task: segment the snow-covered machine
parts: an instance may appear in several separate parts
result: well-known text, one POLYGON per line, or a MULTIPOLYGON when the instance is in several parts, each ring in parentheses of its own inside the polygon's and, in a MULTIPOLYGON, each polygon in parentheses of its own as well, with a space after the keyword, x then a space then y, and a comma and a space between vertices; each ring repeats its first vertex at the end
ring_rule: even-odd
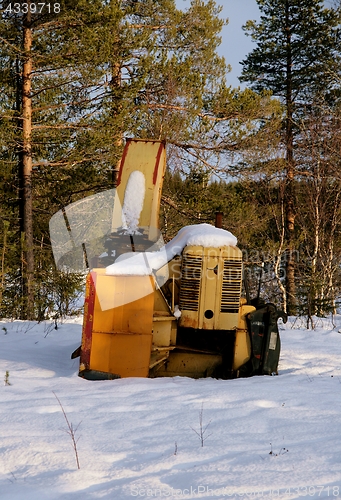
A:
POLYGON ((82 216, 74 217, 76 203, 68 208, 50 224, 51 237, 56 260, 59 267, 66 265, 65 255, 78 253, 77 258, 88 263, 91 270, 87 279, 81 347, 72 356, 80 356, 79 375, 87 379, 108 379, 124 377, 144 377, 175 376, 232 378, 236 377, 277 373, 280 345, 277 320, 285 315, 272 304, 253 304, 249 297, 243 275, 242 251, 237 247, 237 240, 230 232, 205 224, 183 227, 173 240, 164 245, 158 227, 159 208, 166 160, 164 143, 158 141, 128 140, 122 156, 116 189, 110 191, 105 201, 101 197, 88 203, 87 213, 96 213, 98 232, 90 235, 79 229, 85 219, 88 226, 94 227, 93 222, 86 217, 83 204, 82 216), (100 241, 104 241, 105 251, 100 253, 100 241), (103 221, 110 219, 110 231, 103 221))

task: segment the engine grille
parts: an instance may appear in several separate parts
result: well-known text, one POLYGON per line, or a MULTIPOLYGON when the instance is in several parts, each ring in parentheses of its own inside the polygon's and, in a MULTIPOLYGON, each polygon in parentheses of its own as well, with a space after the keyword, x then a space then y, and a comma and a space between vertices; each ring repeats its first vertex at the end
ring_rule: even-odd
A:
POLYGON ((195 256, 188 254, 184 254, 182 262, 180 295, 179 298, 179 304, 180 310, 198 311, 199 307, 200 285, 201 281, 202 267, 203 260, 201 256, 195 256))
POLYGON ((224 260, 223 278, 222 289, 221 302, 221 306, 220 311, 227 313, 238 313, 239 309, 239 305, 241 292, 242 274, 242 260, 224 260))

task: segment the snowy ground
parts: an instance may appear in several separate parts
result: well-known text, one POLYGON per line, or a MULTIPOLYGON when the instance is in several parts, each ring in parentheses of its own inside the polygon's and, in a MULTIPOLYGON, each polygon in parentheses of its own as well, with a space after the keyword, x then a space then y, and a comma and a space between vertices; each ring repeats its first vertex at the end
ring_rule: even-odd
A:
POLYGON ((341 336, 341 317, 335 317, 336 327, 328 320, 320 321, 315 331, 307 330, 296 319, 281 327, 282 350, 278 377, 258 377, 226 381, 208 379, 196 380, 178 377, 170 379, 129 379, 91 382, 78 378, 78 360, 70 360, 70 354, 81 342, 81 319, 66 322, 57 330, 47 323, 37 325, 25 322, 0 323, 0 500, 66 500, 152 498, 192 499, 207 498, 278 498, 283 499, 314 498, 327 499, 341 497, 341 336), (70 421, 77 430, 80 471, 78 469, 64 417, 54 392, 60 400, 70 421), (204 427, 208 424, 202 448, 198 435, 201 407, 204 427), (9 384, 5 386, 6 370, 9 384))

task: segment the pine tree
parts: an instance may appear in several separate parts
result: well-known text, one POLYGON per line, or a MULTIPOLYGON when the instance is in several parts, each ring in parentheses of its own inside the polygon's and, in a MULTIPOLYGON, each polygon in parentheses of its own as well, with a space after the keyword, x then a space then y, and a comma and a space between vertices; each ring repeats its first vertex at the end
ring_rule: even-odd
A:
POLYGON ((204 117, 210 114, 226 70, 225 61, 215 53, 220 40, 219 33, 223 24, 214 1, 194 0, 186 13, 176 9, 174 0, 109 0, 62 0, 38 11, 34 2, 13 2, 3 0, 0 27, 2 42, 0 49, 0 88, 3 98, 0 105, 0 172, 2 185, 7 191, 1 190, 1 216, 5 222, 11 220, 11 237, 18 249, 15 260, 11 264, 13 286, 7 290, 15 304, 20 304, 20 315, 27 318, 40 317, 46 306, 33 304, 41 301, 48 286, 39 282, 54 275, 50 270, 52 263, 48 237, 48 219, 67 204, 87 195, 113 187, 114 174, 122 149, 122 139, 125 135, 141 137, 165 138, 182 144, 194 139, 200 145, 210 132, 204 117))
POLYGON ((324 8, 323 0, 257 0, 262 15, 259 23, 248 21, 244 28, 258 46, 243 60, 243 71, 241 81, 251 82, 253 89, 257 91, 267 89, 282 100, 285 110, 285 123, 284 146, 286 152, 285 165, 285 176, 286 180, 285 197, 287 262, 286 269, 286 289, 289 313, 295 312, 295 260, 294 256, 295 234, 295 219, 296 215, 294 185, 296 173, 295 158, 295 138, 301 105, 311 102, 314 96, 330 92, 336 84, 340 65, 340 10, 324 8))
MULTIPOLYGON (((1 31, 3 35, 1 51, 1 90, 4 97, 1 104, 1 153, 1 173, 7 182, 11 177, 11 190, 16 200, 17 222, 17 241, 21 243, 21 262, 15 266, 21 273, 20 291, 22 307, 21 316, 32 319, 36 316, 34 304, 37 276, 35 271, 34 248, 41 239, 39 233, 44 225, 34 214, 54 209, 53 196, 59 197, 58 183, 71 175, 64 169, 80 159, 79 148, 77 158, 69 154, 77 139, 74 132, 78 130, 82 132, 90 125, 84 122, 85 101, 93 109, 93 98, 91 94, 99 77, 93 46, 89 42, 89 30, 94 33, 103 20, 103 12, 98 9, 102 6, 100 1, 88 5, 83 1, 73 3, 73 10, 69 8, 68 2, 38 5, 32 2, 14 4, 5 0, 2 7, 1 31), (82 62, 77 51, 83 47, 82 62), (90 60, 95 64, 90 77, 90 60), (53 194, 45 189, 54 185, 53 194), (42 185, 46 195, 42 197, 42 185), (52 198, 51 208, 47 207, 52 198)), ((90 167, 87 182, 96 169, 90 167)), ((79 177, 79 170, 73 178, 79 177)))

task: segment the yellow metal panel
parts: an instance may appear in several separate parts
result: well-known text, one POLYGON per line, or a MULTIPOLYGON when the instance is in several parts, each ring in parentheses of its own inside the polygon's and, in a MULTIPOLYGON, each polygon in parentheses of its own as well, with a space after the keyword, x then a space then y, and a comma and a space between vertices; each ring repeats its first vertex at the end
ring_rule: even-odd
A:
MULTIPOLYGON (((240 249, 232 246, 222 247, 220 266, 219 269, 219 293, 217 293, 217 298, 219 298, 219 303, 217 303, 217 310, 220 310, 220 302, 222 295, 223 284, 224 268, 224 262, 231 260, 238 262, 242 265, 242 253, 240 249)), ((239 314, 238 312, 234 313, 228 312, 220 312, 216 325, 216 329, 233 330, 237 327, 239 314)), ((242 277, 238 284, 240 288, 236 294, 237 306, 238 309, 242 285, 242 277)))
POLYGON ((233 370, 237 370, 239 368, 250 359, 251 351, 251 345, 249 335, 247 330, 237 330, 236 333, 235 347, 233 365, 233 370))
POLYGON ((155 371, 155 375, 160 377, 175 376, 185 376, 195 378, 209 377, 213 375, 216 368, 221 364, 222 360, 221 355, 216 355, 182 352, 177 352, 171 351, 165 365, 161 366, 155 371))
POLYGON ((219 263, 220 249, 212 248, 203 248, 204 261, 203 272, 202 291, 199 312, 199 328, 208 329, 214 329, 218 319, 219 313, 219 305, 216 309, 217 296, 219 297, 220 294, 218 265, 219 263), (210 311, 213 313, 212 317, 206 317, 204 313, 210 311))
MULTIPOLYGON (((241 366, 249 360, 251 355, 251 343, 249 333, 247 329, 247 325, 246 318, 247 314, 256 310, 254 306, 244 304, 240 306, 239 312, 238 327, 236 331, 236 336, 234 356, 233 367, 234 370, 238 370, 241 366)), ((243 299, 240 301, 243 302, 243 299)))
POLYGON ((123 378, 126 377, 148 377, 152 338, 151 332, 149 335, 103 333, 93 332, 90 362, 90 369, 116 374, 123 378))
POLYGON ((149 238, 152 239, 156 236, 158 225, 161 192, 166 163, 165 144, 159 141, 128 140, 122 156, 117 189, 114 207, 112 230, 115 231, 122 226, 122 208, 124 200, 124 196, 129 177, 133 172, 138 171, 144 175, 145 181, 145 196, 138 226, 145 227, 149 226, 149 238))
POLYGON ((167 346, 171 345, 172 335, 173 332, 176 327, 176 319, 170 316, 166 317, 154 317, 153 326, 153 345, 158 346, 167 346), (159 320, 162 319, 162 321, 159 320))
POLYGON ((168 315, 172 315, 171 310, 162 291, 158 288, 155 290, 154 299, 154 310, 156 314, 168 315))
POLYGON ((105 275, 105 269, 97 269, 93 272, 96 276, 96 283, 95 288, 96 292, 93 317, 89 369, 116 374, 122 377, 147 377, 149 369, 152 335, 154 296, 155 285, 153 276, 115 276, 105 275))
POLYGON ((103 274, 97 274, 96 295, 94 313, 93 330, 97 332, 119 332, 148 333, 152 333, 152 322, 154 299, 154 287, 153 278, 149 276, 111 276, 103 274), (135 300, 135 297, 140 297, 135 300))
POLYGON ((233 330, 236 328, 238 321, 238 313, 220 313, 219 316, 219 320, 217 325, 217 329, 220 330, 233 330))
POLYGON ((244 304, 240 306, 239 312, 238 329, 247 329, 246 316, 250 313, 256 310, 257 309, 253 306, 244 304))
MULTIPOLYGON (((154 296, 153 330, 153 345, 158 346, 168 346, 172 344, 175 345, 176 339, 177 321, 173 314, 161 289, 156 289, 154 296)), ((171 279, 170 282, 172 284, 171 279)))
MULTIPOLYGON (((222 291, 224 278, 224 262, 231 260, 241 264, 242 260, 242 252, 236 247, 226 246, 217 248, 213 247, 188 246, 184 249, 183 256, 184 260, 183 273, 181 284, 180 305, 182 311, 182 315, 179 321, 180 326, 191 328, 226 330, 233 330, 237 327, 239 315, 238 311, 242 280, 236 281, 236 291, 235 295, 237 312, 221 312, 222 291), (195 306, 196 294, 198 295, 197 306, 195 306), (188 300, 185 298, 184 289, 188 295, 188 300), (186 308, 186 304, 191 305, 191 308, 186 308), (202 258, 202 265, 198 265, 202 258), (200 281, 198 277, 201 273, 200 281)), ((234 268, 231 268, 231 272, 232 280, 235 273, 234 268)))
POLYGON ((111 276, 105 274, 105 269, 95 269, 97 278, 96 289, 96 297, 98 305, 102 311, 122 306, 154 293, 155 289, 155 281, 153 276, 111 276))
POLYGON ((171 346, 175 346, 176 345, 177 333, 178 322, 177 321, 173 321, 175 322, 172 322, 171 335, 170 340, 170 344, 171 346))

